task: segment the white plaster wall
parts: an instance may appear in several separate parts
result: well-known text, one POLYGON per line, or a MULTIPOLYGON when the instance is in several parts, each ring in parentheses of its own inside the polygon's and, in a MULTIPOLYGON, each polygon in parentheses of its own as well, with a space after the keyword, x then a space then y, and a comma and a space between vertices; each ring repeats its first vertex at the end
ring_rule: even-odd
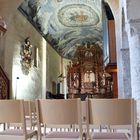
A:
POLYGON ((10 22, 9 22, 11 18, 15 13, 16 12, 18 7, 24 0, 0 0, 0 16, 2 16, 6 22, 8 26, 7 27, 10 25, 10 22))
POLYGON ((127 4, 126 7, 127 12, 126 10, 128 21, 130 19, 135 20, 136 19, 140 19, 139 11, 140 5, 140 0, 125 0, 127 4))
MULTIPOLYGON (((7 26, 8 31, 9 29, 10 24, 11 26, 11 20, 14 14, 17 10, 18 6, 24 1, 22 0, 10 0, 12 1, 6 0, 0 0, 0 15, 3 19, 5 22, 7 26)), ((0 56, 3 58, 4 56, 4 51, 5 47, 4 49, 5 43, 5 37, 6 39, 5 34, 4 36, 0 38, 0 56)), ((4 59, 1 59, 0 62, 1 65, 4 69, 4 61, 3 61, 4 59)))
POLYGON ((20 4, 21 4, 22 0, 11 0, 13 1, 5 0, 1 0, 0 3, 0 11, 1 15, 4 19, 6 21, 7 27, 7 31, 5 35, 1 38, 0 39, 0 56, 4 59, 0 59, 0 63, 7 74, 7 75, 10 80, 10 94, 11 98, 14 98, 17 90, 17 98, 31 99, 40 98, 45 98, 46 92, 46 90, 51 91, 52 91, 52 81, 53 81, 57 82, 57 78, 60 73, 60 63, 61 57, 50 47, 37 31, 34 28, 26 19, 23 15, 19 13, 17 9, 20 4), (23 74, 21 70, 21 66, 20 62, 21 58, 20 53, 20 47, 24 40, 24 39, 30 35, 32 44, 38 46, 39 48, 39 64, 38 68, 32 67, 30 72, 28 76, 23 74), (18 81, 17 77, 19 77, 18 81), (46 67, 47 64, 47 69, 46 67))
POLYGON ((34 28, 25 18, 18 10, 15 15, 13 17, 10 22, 12 24, 10 24, 6 34, 5 43, 5 49, 4 60, 5 60, 4 64, 4 68, 7 73, 8 73, 10 81, 11 93, 11 97, 14 98, 15 98, 15 94, 17 99, 33 99, 40 98, 42 93, 42 48, 47 46, 43 46, 43 39, 41 36, 34 28), (26 37, 27 38, 28 36, 30 36, 30 39, 33 46, 35 46, 36 45, 39 49, 39 61, 38 59, 39 64, 37 68, 33 66, 33 62, 32 61, 32 66, 28 75, 24 75, 21 69, 21 65, 20 62, 21 58, 20 53, 20 48, 26 37), (19 77, 18 81, 17 78, 17 77, 19 77))
POLYGON ((46 81, 47 79, 46 84, 47 91, 52 92, 52 83, 53 81, 57 83, 58 81, 57 77, 61 74, 61 57, 48 43, 47 48, 47 74, 46 81))

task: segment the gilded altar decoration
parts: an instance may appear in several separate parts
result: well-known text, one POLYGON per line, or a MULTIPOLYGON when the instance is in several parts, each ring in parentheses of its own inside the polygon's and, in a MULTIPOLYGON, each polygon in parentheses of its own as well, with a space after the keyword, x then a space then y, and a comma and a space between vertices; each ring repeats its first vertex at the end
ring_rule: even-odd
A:
POLYGON ((22 69, 23 73, 27 75, 29 72, 32 65, 32 47, 31 43, 29 39, 29 38, 30 37, 26 38, 24 44, 22 46, 20 54, 21 54, 21 61, 22 69))
POLYGON ((79 46, 75 55, 75 58, 70 63, 67 68, 68 70, 67 76, 68 94, 70 98, 71 98, 84 95, 86 94, 87 95, 90 97, 94 96, 103 97, 111 97, 112 95, 112 91, 110 82, 111 78, 109 74, 107 76, 107 74, 104 69, 103 58, 103 52, 101 48, 98 45, 87 44, 79 46))

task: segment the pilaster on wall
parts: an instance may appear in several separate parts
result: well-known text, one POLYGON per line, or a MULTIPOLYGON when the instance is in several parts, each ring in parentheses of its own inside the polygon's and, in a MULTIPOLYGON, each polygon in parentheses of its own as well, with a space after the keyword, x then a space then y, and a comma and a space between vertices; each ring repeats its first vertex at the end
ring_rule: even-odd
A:
POLYGON ((131 81, 132 93, 132 97, 136 99, 140 99, 140 85, 139 87, 140 83, 140 20, 130 20, 129 25, 130 23, 129 27, 130 25, 129 39, 128 37, 129 41, 130 54, 130 58, 131 74, 131 81))
POLYGON ((132 95, 131 90, 131 83, 130 68, 130 59, 129 52, 129 48, 122 48, 121 50, 122 60, 122 64, 121 62, 122 66, 122 77, 121 77, 123 82, 122 87, 123 87, 122 90, 123 88, 121 95, 120 94, 121 98, 131 98, 131 93, 132 95))
POLYGON ((132 94, 131 87, 131 81, 130 66, 130 52, 129 48, 128 35, 126 31, 125 30, 125 23, 126 19, 125 21, 124 9, 122 9, 122 46, 120 50, 121 52, 121 61, 120 66, 121 64, 120 70, 121 68, 121 74, 120 76, 122 80, 122 90, 121 97, 124 98, 131 98, 132 94))
MULTIPOLYGON (((140 18, 138 13, 139 11, 137 7, 139 7, 140 3, 140 1, 138 0, 131 1, 129 0, 125 0, 124 2, 123 0, 123 5, 122 5, 124 9, 124 16, 126 20, 125 19, 125 24, 123 28, 124 28, 128 36, 128 42, 130 57, 130 66, 131 84, 132 94, 132 98, 139 99, 140 99, 140 66, 140 18)), ((123 41, 124 43, 124 40, 123 41)))

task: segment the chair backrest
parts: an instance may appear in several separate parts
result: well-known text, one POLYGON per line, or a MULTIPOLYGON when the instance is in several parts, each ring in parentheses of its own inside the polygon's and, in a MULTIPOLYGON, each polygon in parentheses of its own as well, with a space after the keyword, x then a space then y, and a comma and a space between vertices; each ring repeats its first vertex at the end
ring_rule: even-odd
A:
POLYGON ((81 101, 81 114, 82 120, 82 124, 84 124, 88 123, 86 117, 87 119, 88 113, 88 109, 87 104, 88 106, 87 100, 83 101, 81 101))
POLYGON ((37 114, 38 122, 38 134, 40 138, 41 136, 41 131, 40 124, 42 123, 48 125, 67 125, 78 124, 79 128, 79 136, 81 139, 82 135, 82 131, 81 110, 81 103, 80 99, 66 99, 68 100, 62 99, 57 100, 55 99, 49 99, 45 100, 41 99, 42 100, 37 100, 36 103, 37 114))
POLYGON ((25 125, 24 110, 24 101, 22 100, 0 100, 0 111, 1 109, 0 114, 0 122, 15 123, 24 123, 25 125))
POLYGON ((80 119, 81 119, 80 116, 81 112, 80 99, 70 99, 64 100, 66 99, 55 100, 57 99, 49 100, 50 99, 45 100, 41 99, 42 100, 38 100, 38 105, 40 121, 41 123, 52 124, 78 124, 80 119))
POLYGON ((36 113, 35 101, 33 100, 24 100, 25 116, 31 116, 36 113))
POLYGON ((137 121, 140 125, 140 99, 138 99, 136 100, 137 106, 137 121))
POLYGON ((131 127, 131 138, 132 140, 137 139, 136 128, 136 101, 133 99, 89 99, 88 102, 88 122, 89 122, 87 126, 87 134, 89 137, 89 124, 100 125, 116 125, 121 126, 130 125, 131 127))
POLYGON ((25 116, 30 116, 30 101, 29 100, 25 100, 24 103, 25 112, 25 116))
POLYGON ((35 125, 37 125, 36 113, 35 100, 25 100, 24 102, 25 114, 26 122, 28 127, 30 127, 30 129, 34 129, 35 125))
POLYGON ((130 125, 135 123, 136 119, 136 105, 134 100, 132 99, 89 99, 89 105, 88 103, 89 111, 89 123, 92 124, 96 124, 101 125, 99 124, 108 125, 130 125))

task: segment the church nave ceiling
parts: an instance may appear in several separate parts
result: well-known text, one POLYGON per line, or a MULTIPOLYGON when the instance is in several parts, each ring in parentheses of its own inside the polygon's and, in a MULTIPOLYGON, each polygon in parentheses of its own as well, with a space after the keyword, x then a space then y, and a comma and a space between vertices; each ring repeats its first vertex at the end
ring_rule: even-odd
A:
POLYGON ((66 58, 70 58, 71 59, 74 55, 78 46, 82 44, 97 44, 102 47, 102 15, 101 0, 26 0, 20 5, 19 9, 23 14, 31 23, 51 45, 60 55, 66 58))

